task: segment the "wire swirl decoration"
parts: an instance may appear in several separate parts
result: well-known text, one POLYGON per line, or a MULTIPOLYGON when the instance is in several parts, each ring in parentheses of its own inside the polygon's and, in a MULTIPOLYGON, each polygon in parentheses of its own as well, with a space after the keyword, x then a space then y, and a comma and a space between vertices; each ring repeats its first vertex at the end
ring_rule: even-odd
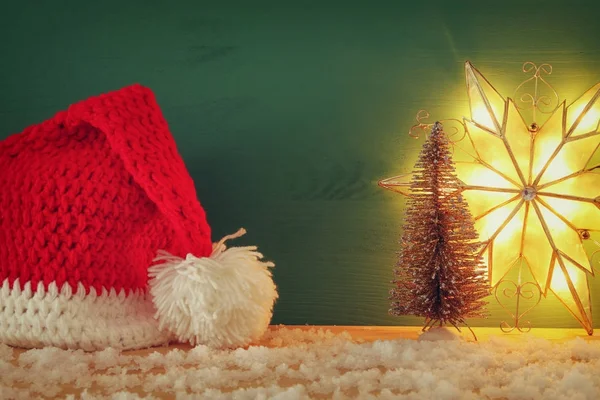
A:
POLYGON ((524 333, 529 332, 533 326, 529 320, 522 320, 523 317, 540 303, 542 297, 542 293, 538 285, 530 281, 518 284, 510 280, 502 280, 496 287, 494 291, 494 295, 498 303, 511 317, 513 321, 512 325, 505 321, 501 321, 500 328, 504 333, 509 333, 515 330, 524 333), (516 298, 516 302, 515 313, 511 312, 501 298, 510 299, 516 298), (523 311, 521 300, 531 300, 534 299, 533 303, 523 311), (510 286, 500 290, 501 284, 509 284, 510 286), (499 291, 502 296, 500 298, 499 291))
POLYGON ((537 112, 544 114, 551 114, 559 105, 559 96, 553 86, 544 79, 543 75, 552 75, 552 65, 545 63, 538 66, 534 62, 526 61, 522 67, 522 72, 532 75, 516 87, 514 94, 515 104, 519 110, 526 110, 530 109, 532 114, 531 125, 537 125, 540 121, 537 120, 537 112), (533 92, 526 91, 522 93, 519 93, 533 81, 533 92), (542 87, 551 93, 548 95, 544 94, 540 94, 542 87))
MULTIPOLYGON (((464 121, 454 118, 449 118, 435 121, 444 124, 444 130, 451 146, 451 151, 454 152, 455 144, 463 140, 467 134, 467 130, 464 121)), ((431 123, 425 122, 430 116, 429 112, 421 108, 418 112, 415 118, 417 122, 409 130, 409 136, 415 139, 419 139, 423 135, 427 135, 432 129, 435 123, 431 123)))

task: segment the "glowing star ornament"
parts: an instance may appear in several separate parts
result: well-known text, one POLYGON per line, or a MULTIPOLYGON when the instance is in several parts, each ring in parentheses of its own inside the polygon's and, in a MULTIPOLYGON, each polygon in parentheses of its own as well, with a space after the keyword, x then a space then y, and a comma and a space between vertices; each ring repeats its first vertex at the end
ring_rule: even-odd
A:
MULTIPOLYGON (((600 144, 600 82, 568 106, 563 102, 552 108, 546 120, 540 124, 537 120, 542 107, 551 104, 550 96, 538 96, 538 85, 547 84, 542 75, 551 73, 551 68, 547 63, 538 67, 531 63, 524 63, 523 72, 532 72, 531 80, 535 85, 535 92, 516 98, 522 103, 530 103, 532 122, 527 124, 523 116, 523 107, 517 105, 514 99, 502 97, 490 83, 470 62, 466 62, 465 69, 471 116, 463 120, 467 136, 458 146, 473 158, 470 162, 456 162, 456 173, 461 182, 460 191, 469 204, 481 242, 485 243, 482 254, 487 265, 490 284, 496 291, 496 299, 499 286, 507 281, 506 276, 512 270, 519 268, 519 279, 510 295, 517 297, 517 312, 513 314, 514 326, 503 323, 503 330, 529 330, 519 320, 527 311, 519 312, 519 298, 533 298, 532 287, 545 297, 550 291, 563 303, 589 334, 593 333, 592 314, 588 279, 594 272, 583 243, 591 238, 591 233, 600 231, 600 167, 594 156, 600 144), (528 268, 534 281, 521 283, 521 268, 528 268)), ((404 177, 394 177, 379 182, 384 187, 405 194, 404 177)), ((556 98, 558 104, 558 94, 549 86, 556 98)))

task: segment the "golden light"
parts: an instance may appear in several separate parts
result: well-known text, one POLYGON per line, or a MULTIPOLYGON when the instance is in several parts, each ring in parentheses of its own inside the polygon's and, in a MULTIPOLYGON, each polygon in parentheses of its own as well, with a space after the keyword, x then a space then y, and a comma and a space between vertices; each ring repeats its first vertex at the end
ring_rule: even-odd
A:
MULTIPOLYGON (((470 62, 465 63, 466 82, 471 114, 464 122, 467 138, 456 145, 472 157, 472 162, 456 162, 456 172, 463 185, 461 189, 475 219, 475 226, 484 245, 482 251, 488 267, 488 277, 492 288, 497 288, 511 270, 526 265, 542 295, 546 296, 550 292, 557 296, 590 335, 593 331, 590 295, 588 279, 594 272, 582 243, 590 237, 590 232, 600 231, 600 164, 593 165, 592 159, 600 143, 600 83, 594 86, 568 106, 563 102, 552 108, 544 123, 537 125, 541 102, 548 106, 548 96, 538 96, 538 83, 546 83, 540 75, 551 73, 551 67, 546 64, 539 67, 527 62, 523 70, 534 74, 530 80, 535 79, 535 92, 516 100, 502 97, 496 90, 470 62), (531 104, 533 120, 527 123, 517 102, 528 100, 531 104)), ((380 186, 408 194, 402 190, 404 177, 394 177, 380 182, 380 186)))

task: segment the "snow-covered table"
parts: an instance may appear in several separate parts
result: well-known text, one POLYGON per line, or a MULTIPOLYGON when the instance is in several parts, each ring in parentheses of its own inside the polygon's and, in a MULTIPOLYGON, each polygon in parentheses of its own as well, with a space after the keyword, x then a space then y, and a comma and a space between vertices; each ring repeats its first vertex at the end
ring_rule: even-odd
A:
POLYGON ((27 351, 0 345, 0 398, 65 398, 72 394, 76 398, 234 398, 239 399, 272 398, 291 399, 314 398, 396 398, 399 394, 417 398, 455 399, 484 398, 565 398, 600 399, 600 337, 586 335, 582 329, 535 329, 527 334, 503 334, 496 328, 474 328, 479 340, 474 342, 468 331, 464 331, 462 340, 455 335, 448 340, 440 340, 433 334, 427 340, 419 339, 420 327, 291 327, 273 326, 260 342, 247 348, 228 351, 215 351, 202 346, 193 348, 183 345, 124 352, 111 349, 94 353, 67 351, 51 348, 27 351))

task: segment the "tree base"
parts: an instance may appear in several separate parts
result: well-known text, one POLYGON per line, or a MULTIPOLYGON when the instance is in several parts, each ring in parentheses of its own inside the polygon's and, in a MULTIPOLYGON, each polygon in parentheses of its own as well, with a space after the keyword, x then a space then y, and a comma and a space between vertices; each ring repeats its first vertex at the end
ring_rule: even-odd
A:
POLYGON ((454 327, 439 326, 435 326, 428 329, 421 334, 418 339, 420 341, 444 341, 463 340, 461 333, 454 327))

